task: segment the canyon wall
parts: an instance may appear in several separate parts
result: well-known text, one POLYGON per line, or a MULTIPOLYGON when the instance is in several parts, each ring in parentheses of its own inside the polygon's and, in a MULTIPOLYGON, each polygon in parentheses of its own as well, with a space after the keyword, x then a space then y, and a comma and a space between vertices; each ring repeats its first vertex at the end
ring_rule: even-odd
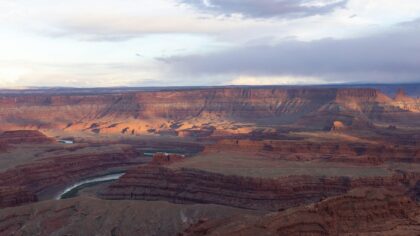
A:
POLYGON ((0 134, 0 143, 7 144, 44 144, 53 143, 54 139, 48 137, 42 133, 36 130, 14 130, 12 131, 7 131, 0 134))
POLYGON ((205 152, 212 153, 210 152, 230 151, 254 153, 275 159, 306 161, 319 159, 331 161, 349 162, 353 162, 372 165, 379 164, 389 161, 415 163, 420 163, 420 146, 414 144, 408 145, 402 145, 386 143, 372 143, 352 142, 322 141, 290 140, 253 140, 223 139, 214 144, 206 146, 205 152))
POLYGON ((69 129, 86 130, 94 132, 108 132, 129 133, 166 131, 171 130, 187 132, 196 125, 202 128, 212 126, 214 122, 260 122, 273 125, 294 123, 304 126, 310 123, 315 129, 321 129, 332 124, 337 120, 348 126, 367 125, 373 120, 394 121, 396 117, 404 116, 405 121, 417 122, 414 118, 419 117, 420 111, 420 100, 404 96, 398 96, 394 99, 374 89, 344 89, 298 88, 294 89, 278 88, 211 88, 205 89, 141 92, 133 92, 117 94, 105 94, 79 95, 75 94, 59 95, 38 94, 30 95, 6 95, 0 96, 0 120, 5 126, 1 129, 27 127, 58 129, 69 129), (193 123, 187 127, 186 123, 193 123))
POLYGON ((54 194, 70 185, 87 178, 93 177, 111 170, 118 168, 141 164, 144 160, 138 158, 138 153, 132 148, 128 146, 102 152, 104 151, 98 150, 91 153, 77 154, 72 154, 50 157, 13 168, 1 173, 0 174, 0 206, 14 206, 35 201, 39 198, 52 198, 54 194))
POLYGON ((274 211, 317 201, 330 196, 334 196, 343 194, 354 188, 361 187, 386 187, 394 189, 399 189, 406 192, 410 191, 408 181, 413 185, 420 179, 418 175, 411 176, 404 173, 397 174, 393 176, 356 178, 344 177, 326 177, 294 176, 271 179, 224 175, 192 169, 183 169, 177 170, 156 166, 143 166, 130 170, 122 177, 101 194, 105 199, 118 200, 163 200, 178 203, 208 203, 232 206, 242 208, 274 211))

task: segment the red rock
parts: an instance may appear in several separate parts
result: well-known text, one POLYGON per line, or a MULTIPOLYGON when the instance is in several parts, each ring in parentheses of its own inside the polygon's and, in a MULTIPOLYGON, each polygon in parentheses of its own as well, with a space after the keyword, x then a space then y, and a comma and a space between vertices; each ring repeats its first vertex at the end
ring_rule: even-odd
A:
POLYGON ((178 236, 217 235, 221 236, 228 235, 241 235, 245 236, 258 235, 265 235, 269 236, 280 235, 417 235, 420 230, 420 207, 410 199, 397 193, 390 192, 379 189, 358 189, 344 196, 330 198, 319 203, 287 210, 282 212, 269 214, 264 217, 243 216, 213 221, 203 221, 193 225, 178 236))
POLYGON ((12 207, 27 203, 34 202, 38 200, 37 196, 33 193, 24 189, 24 188, 17 186, 1 186, 0 189, 0 208, 8 207, 12 207))
MULTIPOLYGON (((42 94, 14 96, 10 95, 0 97, 0 119, 4 128, 11 127, 27 127, 53 129, 66 129, 75 126, 82 130, 100 133, 113 129, 115 124, 121 125, 121 129, 117 129, 119 134, 126 128, 131 131, 127 134, 135 134, 139 128, 137 124, 130 123, 124 124, 127 120, 134 120, 140 122, 146 120, 161 120, 177 122, 199 117, 205 119, 209 115, 231 120, 237 120, 253 123, 260 120, 272 119, 272 124, 282 123, 287 124, 295 123, 303 127, 309 125, 315 129, 321 130, 330 126, 336 119, 353 128, 358 127, 369 128, 374 121, 391 122, 401 119, 413 124, 420 118, 420 101, 416 99, 399 99, 395 100, 375 89, 291 88, 211 88, 205 89, 140 92, 112 94, 72 95, 56 95, 42 94), (116 122, 110 124, 110 119, 116 122)), ((196 129, 182 129, 181 135, 210 135, 213 130, 200 131, 196 129)), ((160 123, 147 129, 151 130, 156 129, 167 123, 160 123)), ((168 132, 167 127, 162 129, 168 132)))
POLYGON ((153 155, 153 158, 151 162, 149 163, 152 165, 168 165, 173 163, 178 162, 185 160, 185 156, 184 155, 176 154, 161 153, 157 153, 153 155))
POLYGON ((269 179, 235 176, 230 176, 191 169, 174 170, 156 166, 143 166, 131 170, 108 188, 102 195, 105 199, 120 200, 124 199, 139 200, 165 200, 177 203, 208 203, 232 206, 242 208, 266 210, 276 210, 289 208, 307 203, 316 202, 326 197, 343 194, 354 188, 361 187, 384 187, 406 189, 408 179, 414 181, 420 180, 420 175, 408 176, 404 174, 386 177, 369 177, 363 178, 331 177, 294 176, 269 179))
POLYGON ((313 142, 305 140, 245 140, 223 139, 214 144, 206 147, 206 152, 229 151, 247 152, 254 153, 262 153, 267 157, 277 159, 306 161, 310 160, 321 159, 332 161, 353 162, 363 164, 380 164, 386 161, 408 162, 415 163, 420 162, 420 146, 410 144, 406 145, 376 144, 359 142, 327 141, 313 142))
POLYGON ((0 143, 13 144, 39 144, 52 143, 53 139, 50 138, 45 135, 39 131, 35 130, 14 130, 12 131, 6 131, 1 134, 0 135, 0 143))
POLYGON ((4 206, 8 206, 10 198, 22 199, 16 203, 21 204, 32 202, 33 198, 24 197, 27 195, 42 198, 48 197, 49 198, 60 190, 72 184, 84 179, 96 176, 101 173, 114 168, 140 164, 143 160, 137 158, 137 154, 132 148, 126 148, 118 151, 103 153, 99 152, 95 153, 77 154, 51 157, 10 169, 0 174, 0 187, 8 189, 20 189, 23 191, 8 191, 4 192, 5 198, 0 191, 0 205, 4 206))

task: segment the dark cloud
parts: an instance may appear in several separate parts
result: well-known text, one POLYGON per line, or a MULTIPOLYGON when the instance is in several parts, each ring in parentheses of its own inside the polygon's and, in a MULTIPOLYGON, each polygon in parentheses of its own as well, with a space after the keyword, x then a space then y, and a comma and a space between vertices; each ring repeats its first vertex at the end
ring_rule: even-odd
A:
POLYGON ((178 0, 181 2, 192 6, 200 10, 212 13, 224 15, 228 16, 232 14, 241 14, 247 17, 263 18, 270 17, 291 18, 325 14, 331 12, 336 9, 345 6, 348 0, 329 1, 323 0, 315 2, 320 3, 324 3, 316 5, 314 0, 178 0))
POLYGON ((282 42, 272 46, 266 45, 246 45, 225 51, 211 54, 166 58, 170 66, 179 73, 197 75, 219 75, 224 74, 262 76, 280 76, 284 75, 301 76, 314 76, 323 78, 329 82, 339 81, 356 82, 382 82, 405 81, 420 81, 420 26, 414 23, 409 26, 400 27, 392 31, 361 38, 339 40, 335 39, 326 39, 308 42, 303 42, 294 40, 282 42))

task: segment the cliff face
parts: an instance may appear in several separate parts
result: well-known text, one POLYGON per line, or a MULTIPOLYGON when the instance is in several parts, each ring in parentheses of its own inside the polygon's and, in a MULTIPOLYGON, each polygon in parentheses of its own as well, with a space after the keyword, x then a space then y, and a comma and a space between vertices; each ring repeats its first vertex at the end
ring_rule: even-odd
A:
POLYGON ((240 140, 224 139, 206 147, 206 152, 228 151, 259 153, 272 158, 277 159, 305 161, 320 159, 331 161, 358 162, 362 164, 379 164, 388 161, 420 163, 420 147, 415 145, 399 145, 363 143, 339 142, 334 141, 326 142, 314 142, 298 140, 269 140, 265 141, 253 140, 240 140))
POLYGON ((405 189, 407 178, 414 181, 418 180, 420 176, 410 176, 400 175, 385 177, 358 178, 338 177, 328 177, 294 176, 270 179, 234 176, 230 176, 191 169, 172 170, 172 169, 154 166, 143 166, 131 170, 108 188, 102 195, 105 199, 120 200, 165 200, 177 203, 208 203, 232 206, 241 208, 267 210, 274 211, 317 201, 329 196, 334 196, 343 194, 355 187, 384 187, 405 189))
POLYGON ((47 158, 34 162, 16 167, 0 173, 0 206, 14 206, 35 201, 38 197, 49 196, 70 185, 83 179, 95 176, 99 173, 115 168, 142 163, 137 157, 137 153, 132 148, 123 148, 120 150, 116 150, 103 153, 99 152, 80 154, 72 154, 64 156, 56 156, 47 158))
POLYGON ((52 143, 54 140, 48 137, 42 133, 38 131, 34 130, 16 130, 14 131, 7 131, 3 133, 0 134, 0 143, 9 144, 39 144, 52 143))
POLYGON ((417 235, 420 231, 420 208, 416 203, 406 197, 380 189, 358 189, 344 196, 336 197, 308 206, 291 209, 282 212, 274 213, 258 218, 252 216, 231 218, 215 221, 203 221, 192 226, 183 233, 179 234, 184 236, 195 235, 241 235, 245 236, 250 235, 265 235, 269 236, 273 235, 417 235))
POLYGON ((8 207, 12 207, 27 203, 36 202, 38 199, 36 195, 32 192, 29 191, 22 187, 18 186, 3 186, 1 187, 0 188, 0 208, 8 207))
POLYGON ((220 119, 233 121, 254 122, 261 120, 277 123, 293 123, 299 120, 298 124, 304 125, 309 122, 322 128, 335 121, 339 121, 346 125, 360 124, 365 125, 373 119, 386 120, 402 114, 414 116, 420 112, 420 102, 416 99, 393 99, 374 89, 298 89, 217 88, 219 89, 205 89, 115 94, 91 95, 38 95, 6 96, 0 97, 0 120, 8 127, 36 127, 87 130, 95 132, 115 132, 130 133, 145 132, 158 129, 183 131, 182 125, 187 121, 202 125, 212 120, 220 119))

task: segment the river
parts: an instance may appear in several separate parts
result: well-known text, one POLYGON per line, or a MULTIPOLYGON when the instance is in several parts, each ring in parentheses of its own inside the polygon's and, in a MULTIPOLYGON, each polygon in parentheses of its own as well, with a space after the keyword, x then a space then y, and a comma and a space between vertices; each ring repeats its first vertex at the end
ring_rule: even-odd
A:
POLYGON ((118 180, 125 173, 113 173, 115 174, 111 174, 97 177, 85 180, 75 184, 67 188, 59 194, 57 195, 56 200, 67 198, 69 198, 65 196, 75 191, 77 192, 82 189, 84 185, 88 186, 92 186, 93 184, 97 184, 111 181, 118 180))

